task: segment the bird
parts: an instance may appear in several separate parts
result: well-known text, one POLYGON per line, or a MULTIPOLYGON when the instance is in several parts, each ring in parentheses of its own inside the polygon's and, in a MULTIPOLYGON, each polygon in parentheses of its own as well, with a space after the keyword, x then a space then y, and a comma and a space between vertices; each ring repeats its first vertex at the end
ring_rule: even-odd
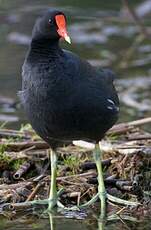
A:
POLYGON ((101 211, 105 216, 106 202, 106 192, 103 179, 101 160, 102 152, 99 147, 99 142, 104 137, 106 132, 115 124, 119 116, 119 99, 114 85, 115 73, 108 69, 98 68, 93 66, 88 62, 72 52, 61 48, 60 41, 64 39, 67 43, 72 43, 67 31, 67 19, 64 13, 58 10, 47 9, 42 16, 37 19, 33 28, 31 41, 22 69, 22 89, 19 93, 20 98, 24 108, 27 117, 33 128, 40 137, 49 144, 50 148, 51 168, 51 181, 49 198, 43 201, 47 204, 49 212, 57 205, 59 205, 58 196, 56 185, 57 155, 57 148, 61 146, 70 144, 74 141, 81 140, 95 144, 95 148, 93 151, 94 159, 96 163, 98 174, 98 188, 101 205, 101 211))

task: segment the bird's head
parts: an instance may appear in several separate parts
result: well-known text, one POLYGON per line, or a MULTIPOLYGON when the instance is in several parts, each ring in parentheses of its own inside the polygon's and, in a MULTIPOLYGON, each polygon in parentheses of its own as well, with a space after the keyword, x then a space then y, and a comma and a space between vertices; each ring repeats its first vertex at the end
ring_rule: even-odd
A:
POLYGON ((68 35, 66 25, 66 16, 60 11, 50 10, 46 12, 42 17, 38 18, 36 22, 33 30, 32 39, 35 40, 49 39, 52 40, 59 40, 61 37, 69 43, 71 43, 70 37, 68 35))

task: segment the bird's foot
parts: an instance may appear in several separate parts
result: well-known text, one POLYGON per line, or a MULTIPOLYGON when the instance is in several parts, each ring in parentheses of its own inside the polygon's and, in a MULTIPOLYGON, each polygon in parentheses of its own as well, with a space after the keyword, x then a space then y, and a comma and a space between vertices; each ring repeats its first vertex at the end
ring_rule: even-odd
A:
POLYGON ((11 205, 11 208, 24 208, 28 207, 26 208, 33 207, 39 205, 47 205, 48 207, 45 212, 51 212, 55 206, 62 209, 65 209, 65 207, 58 199, 58 198, 54 199, 49 199, 39 200, 27 201, 20 203, 16 203, 11 205))
POLYGON ((65 209, 65 206, 57 199, 51 200, 53 199, 48 199, 47 201, 48 207, 45 212, 48 213, 52 211, 54 207, 57 207, 61 209, 65 209))
POLYGON ((10 205, 11 209, 14 208, 27 208, 32 207, 36 205, 48 205, 48 207, 46 210, 46 212, 51 212, 55 206, 61 209, 68 211, 79 211, 88 207, 95 203, 98 199, 98 198, 102 199, 101 198, 103 194, 102 203, 101 202, 102 206, 106 201, 106 199, 112 202, 113 203, 121 205, 130 206, 137 206, 141 204, 138 202, 129 201, 122 199, 119 198, 111 195, 107 193, 101 194, 103 193, 98 193, 89 201, 84 204, 75 206, 69 207, 64 206, 58 199, 59 195, 61 194, 63 190, 61 190, 57 193, 57 197, 54 199, 47 199, 41 200, 27 201, 22 203, 18 203, 12 204, 10 205))
POLYGON ((138 202, 129 201, 116 197, 111 195, 107 193, 107 199, 112 202, 118 204, 128 206, 137 206, 141 204, 138 202))
POLYGON ((10 205, 11 209, 16 208, 24 208, 28 207, 26 208, 32 207, 36 205, 48 205, 47 213, 48 212, 49 212, 56 206, 60 208, 64 209, 65 207, 58 199, 61 194, 63 193, 63 189, 60 189, 54 197, 42 200, 24 201, 26 202, 12 204, 10 205))
MULTIPOLYGON (((104 196, 104 199, 106 199, 114 203, 128 206, 137 206, 141 204, 138 202, 129 201, 113 196, 107 193, 103 193, 105 194, 101 194, 102 195, 104 196)), ((99 197, 100 197, 100 193, 97 193, 92 199, 84 204, 83 204, 79 206, 77 206, 79 209, 84 208, 86 208, 90 206, 96 202, 99 197)))
POLYGON ((46 211, 47 212, 51 212, 54 207, 56 206, 62 209, 66 208, 65 207, 58 199, 61 194, 63 193, 64 189, 60 189, 55 196, 51 198, 51 197, 48 199, 47 200, 48 207, 46 211))

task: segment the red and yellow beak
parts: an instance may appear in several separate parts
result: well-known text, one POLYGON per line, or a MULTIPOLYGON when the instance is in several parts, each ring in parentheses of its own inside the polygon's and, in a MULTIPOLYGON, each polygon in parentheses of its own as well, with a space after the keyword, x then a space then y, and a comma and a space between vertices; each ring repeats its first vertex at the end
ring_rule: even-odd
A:
POLYGON ((55 17, 56 23, 58 27, 58 30, 57 31, 60 36, 66 40, 64 41, 66 41, 70 44, 71 44, 71 40, 69 36, 68 35, 66 27, 66 21, 64 15, 56 15, 55 17))

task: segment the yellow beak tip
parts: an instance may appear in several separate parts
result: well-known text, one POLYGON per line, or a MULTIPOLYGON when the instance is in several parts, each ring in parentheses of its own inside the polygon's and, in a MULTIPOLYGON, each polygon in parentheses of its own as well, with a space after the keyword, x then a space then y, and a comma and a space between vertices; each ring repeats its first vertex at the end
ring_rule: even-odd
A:
POLYGON ((69 36, 65 36, 65 38, 64 38, 66 42, 69 42, 67 43, 71 44, 71 40, 69 36))

